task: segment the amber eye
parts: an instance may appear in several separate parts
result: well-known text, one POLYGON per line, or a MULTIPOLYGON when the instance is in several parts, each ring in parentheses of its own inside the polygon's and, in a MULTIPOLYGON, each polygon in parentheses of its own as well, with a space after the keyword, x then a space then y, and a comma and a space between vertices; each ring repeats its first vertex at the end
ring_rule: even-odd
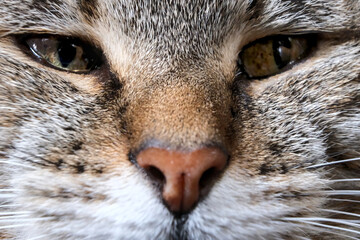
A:
POLYGON ((31 37, 27 38, 23 41, 27 47, 31 50, 31 54, 41 61, 46 63, 55 68, 62 70, 79 73, 85 73, 95 69, 99 67, 102 63, 102 55, 100 51, 94 47, 81 41, 77 39, 67 37, 45 36, 39 37, 31 37))
POLYGON ((249 44, 243 48, 239 55, 238 66, 251 78, 261 78, 274 75, 282 71, 285 67, 289 66, 306 57, 312 44, 309 37, 295 36, 273 36, 275 37, 264 38, 249 44))

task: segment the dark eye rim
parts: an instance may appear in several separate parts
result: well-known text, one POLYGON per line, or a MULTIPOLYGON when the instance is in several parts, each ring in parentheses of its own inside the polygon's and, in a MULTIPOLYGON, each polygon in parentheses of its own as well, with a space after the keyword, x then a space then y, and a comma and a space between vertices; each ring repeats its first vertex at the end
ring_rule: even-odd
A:
POLYGON ((238 54, 237 63, 237 68, 235 76, 237 78, 245 78, 249 80, 262 80, 274 76, 278 75, 285 72, 289 70, 296 65, 300 64, 304 62, 311 57, 313 52, 316 50, 319 39, 319 35, 316 33, 309 33, 307 34, 280 34, 267 36, 253 41, 247 44, 242 48, 238 54), (307 39, 308 47, 305 52, 302 58, 287 65, 280 69, 278 73, 271 75, 264 76, 258 77, 253 77, 249 76, 245 70, 243 65, 238 62, 241 62, 241 57, 240 57, 244 50, 255 45, 259 43, 265 43, 272 39, 280 38, 283 37, 288 37, 297 38, 301 37, 307 39))
POLYGON ((97 70, 101 69, 106 64, 106 59, 101 49, 88 41, 82 39, 78 37, 58 35, 54 34, 23 34, 19 35, 15 35, 13 36, 15 40, 16 44, 19 48, 22 51, 33 60, 47 67, 60 71, 75 74, 91 74, 97 70), (69 41, 77 45, 82 47, 84 49, 90 49, 94 54, 98 56, 96 63, 91 69, 85 70, 73 71, 57 67, 53 65, 43 58, 34 52, 31 48, 26 42, 27 40, 33 38, 53 38, 59 41, 69 41))

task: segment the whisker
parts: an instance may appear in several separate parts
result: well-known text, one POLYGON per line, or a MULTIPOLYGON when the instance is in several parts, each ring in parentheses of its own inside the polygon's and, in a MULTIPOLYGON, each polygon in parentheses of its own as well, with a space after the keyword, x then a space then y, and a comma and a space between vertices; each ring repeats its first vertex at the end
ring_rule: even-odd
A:
POLYGON ((3 204, 5 205, 0 205, 0 208, 8 208, 17 207, 21 205, 19 204, 3 204))
POLYGON ((19 163, 18 163, 7 161, 0 160, 0 163, 3 163, 17 166, 24 167, 36 170, 36 168, 31 166, 19 163))
POLYGON ((360 190, 325 190, 323 191, 319 191, 313 192, 311 193, 316 193, 325 194, 329 196, 344 195, 359 196, 360 194, 360 190))
POLYGON ((1 221, 2 220, 13 219, 17 220, 15 219, 26 217, 30 215, 26 214, 18 214, 20 215, 8 216, 1 216, 0 219, 0 223, 1 221))
POLYGON ((358 203, 360 204, 360 201, 356 200, 346 199, 330 198, 326 198, 333 201, 347 202, 358 203))
POLYGON ((32 224, 14 224, 16 225, 12 225, 0 226, 0 230, 12 228, 23 227, 24 226, 28 226, 32 224))
POLYGON ((300 220, 306 222, 311 221, 309 222, 315 221, 328 222, 337 223, 354 227, 359 228, 360 228, 360 224, 352 223, 354 222, 349 222, 345 219, 334 219, 318 217, 301 217, 295 218, 295 217, 293 218, 286 218, 285 220, 293 219, 300 220))
MULTIPOLYGON (((48 235, 41 235, 33 238, 27 239, 30 240, 35 240, 45 237, 48 237, 48 235)), ((47 238, 47 239, 48 239, 49 238, 47 238)))
POLYGON ((32 213, 28 211, 23 211, 21 212, 4 212, 0 213, 0 216, 17 215, 28 214, 32 213))
POLYGON ((360 214, 357 214, 349 212, 341 211, 337 210, 323 209, 321 211, 332 213, 341 214, 345 215, 352 216, 360 218, 360 214))
POLYGON ((338 182, 345 182, 356 181, 360 181, 360 178, 355 178, 351 179, 338 179, 330 180, 330 181, 335 183, 338 182))
MULTIPOLYGON (((352 230, 354 229, 349 229, 341 227, 325 224, 320 223, 311 221, 310 219, 317 219, 315 218, 308 218, 310 220, 306 220, 307 218, 283 218, 283 220, 290 221, 301 222, 307 224, 309 224, 326 228, 332 229, 339 230, 347 232, 355 233, 360 235, 360 231, 352 230)), ((359 224, 354 224, 357 225, 359 224)))
MULTIPOLYGON (((48 220, 52 220, 55 218, 51 217, 44 217, 34 218, 30 218, 20 219, 20 217, 18 216, 14 216, 14 217, 6 219, 2 219, 2 216, 0 219, 0 223, 13 222, 24 222, 35 221, 48 220)), ((24 216, 21 217, 27 217, 28 215, 24 216)))
POLYGON ((301 236, 297 236, 298 239, 303 240, 312 240, 309 238, 301 236))
POLYGON ((0 193, 3 192, 16 192, 21 190, 18 189, 0 189, 0 193))
POLYGON ((353 159, 348 159, 336 161, 323 163, 319 164, 317 164, 310 166, 304 168, 308 169, 322 167, 331 165, 343 163, 348 162, 356 161, 360 161, 360 158, 351 158, 353 159))
POLYGON ((321 231, 323 233, 328 233, 334 235, 345 237, 348 239, 359 240, 360 240, 360 238, 353 237, 342 233, 340 233, 337 231, 335 231, 331 229, 330 230, 326 229, 325 230, 322 226, 321 228, 312 226, 307 226, 303 225, 303 227, 310 228, 310 229, 314 229, 316 231, 321 231))
POLYGON ((311 221, 305 223, 309 224, 322 227, 331 229, 340 230, 342 231, 354 233, 359 235, 360 233, 360 232, 355 230, 349 229, 344 228, 331 225, 324 224, 313 222, 309 222, 311 221))

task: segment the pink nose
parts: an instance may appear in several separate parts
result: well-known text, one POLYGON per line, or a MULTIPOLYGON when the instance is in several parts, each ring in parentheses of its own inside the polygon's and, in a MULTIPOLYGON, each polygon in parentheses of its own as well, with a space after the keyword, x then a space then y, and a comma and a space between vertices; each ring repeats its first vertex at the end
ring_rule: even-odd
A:
POLYGON ((160 148, 149 148, 142 151, 137 155, 137 161, 140 166, 150 173, 154 168, 161 172, 161 174, 157 174, 156 178, 165 178, 165 182, 162 191, 162 196, 171 211, 176 212, 185 212, 190 210, 198 200, 201 187, 205 187, 203 183, 207 184, 211 182, 209 179, 214 178, 217 174, 223 170, 227 162, 227 156, 220 148, 213 147, 199 149, 191 152, 168 151, 160 148))

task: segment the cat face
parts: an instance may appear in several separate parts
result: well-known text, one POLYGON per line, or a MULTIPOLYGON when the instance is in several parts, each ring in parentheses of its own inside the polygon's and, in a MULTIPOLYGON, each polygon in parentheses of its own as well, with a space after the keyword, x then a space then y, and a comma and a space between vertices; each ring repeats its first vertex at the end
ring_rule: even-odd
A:
POLYGON ((360 37, 360 4, 356 1, 230 1, 105 1, 11 0, 0 4, 0 144, 1 212, 5 217, 0 222, 0 238, 39 239, 337 239, 360 235, 357 229, 358 196, 357 172, 360 148, 360 37))

